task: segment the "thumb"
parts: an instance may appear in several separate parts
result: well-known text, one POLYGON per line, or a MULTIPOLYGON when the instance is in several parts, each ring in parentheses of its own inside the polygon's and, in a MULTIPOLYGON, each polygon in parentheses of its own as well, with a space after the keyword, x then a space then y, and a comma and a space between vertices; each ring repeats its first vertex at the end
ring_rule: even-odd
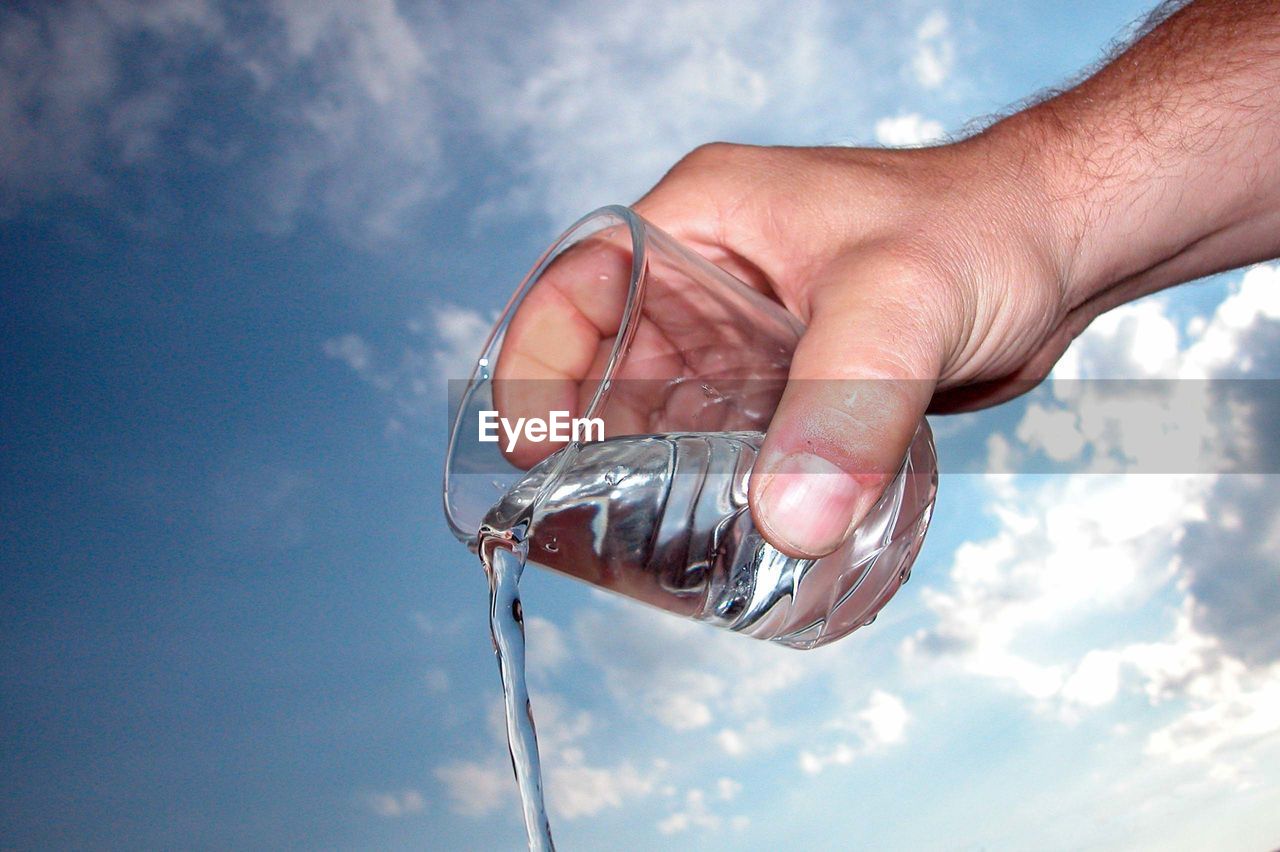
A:
POLYGON ((788 383, 751 476, 749 496, 756 526, 770 543, 788 555, 812 558, 826 555, 840 546, 870 509, 897 472, 933 394, 941 364, 940 325, 924 300, 913 297, 930 291, 893 277, 871 276, 864 271, 812 289, 812 322, 800 340, 790 368, 788 383))

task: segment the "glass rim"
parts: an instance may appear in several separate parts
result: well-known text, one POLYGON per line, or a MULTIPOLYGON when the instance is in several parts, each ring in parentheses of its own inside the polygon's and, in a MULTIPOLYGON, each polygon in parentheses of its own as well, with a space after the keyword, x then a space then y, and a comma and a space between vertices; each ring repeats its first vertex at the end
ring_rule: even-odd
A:
POLYGON ((535 283, 540 280, 549 265, 564 249, 605 229, 605 225, 579 237, 579 233, 596 219, 614 219, 627 226, 631 244, 631 264, 626 297, 617 334, 602 376, 583 415, 588 418, 601 408, 607 396, 621 356, 635 333, 635 316, 640 303, 646 265, 646 229, 644 220, 628 206, 611 203, 584 214, 550 243, 518 285, 490 330, 480 354, 473 365, 459 405, 450 427, 444 467, 443 507, 446 520, 454 534, 461 539, 471 539, 475 530, 465 530, 456 521, 448 487, 466 408, 465 401, 475 389, 478 377, 498 355, 495 349, 510 321, 535 283))

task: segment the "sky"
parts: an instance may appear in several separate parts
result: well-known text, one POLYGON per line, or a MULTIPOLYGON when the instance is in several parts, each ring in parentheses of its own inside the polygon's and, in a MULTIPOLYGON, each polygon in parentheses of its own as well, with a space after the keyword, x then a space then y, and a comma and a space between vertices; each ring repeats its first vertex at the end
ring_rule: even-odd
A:
MULTIPOLYGON (((467 3, 70 0, 8 3, 0 12, 0 501, 0 845, 13 848, 516 849, 524 839, 504 742, 481 568, 448 531, 439 506, 448 378, 463 378, 495 313, 548 240, 587 209, 636 198, 688 149, 714 139, 763 144, 919 144, 943 137, 1077 75, 1143 16, 1144 3, 838 2, 467 3)), ((872 626, 826 648, 801 653, 683 622, 556 577, 533 573, 524 582, 532 683, 554 832, 562 849, 1275 849, 1280 830, 1280 459, 1270 381, 1280 377, 1280 262, 1217 276, 1119 309, 1095 322, 1033 397, 986 414, 934 419, 943 471, 934 521, 912 579, 872 626), (1134 379, 1166 391, 1142 398, 1134 379)))

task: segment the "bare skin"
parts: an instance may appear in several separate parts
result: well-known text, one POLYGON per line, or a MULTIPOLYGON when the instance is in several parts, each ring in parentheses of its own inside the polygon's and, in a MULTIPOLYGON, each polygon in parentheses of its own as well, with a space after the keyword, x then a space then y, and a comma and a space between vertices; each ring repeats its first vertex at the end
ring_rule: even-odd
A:
MULTIPOLYGON (((1096 74, 1060 96, 1026 109, 963 141, 926 149, 774 148, 713 144, 692 151, 634 206, 643 216, 784 305, 807 326, 791 361, 789 380, 751 479, 750 496, 755 522, 773 545, 793 556, 820 556, 836 549, 877 498, 926 411, 955 411, 997 404, 1041 381, 1074 338, 1101 312, 1142 295, 1208 274, 1280 255, 1280 5, 1271 0, 1202 0, 1178 11, 1096 74), (874 391, 848 393, 850 385, 874 391)), ((579 362, 588 363, 602 333, 579 320, 579 362)), ((584 291, 573 312, 586 317, 592 296, 584 291)))

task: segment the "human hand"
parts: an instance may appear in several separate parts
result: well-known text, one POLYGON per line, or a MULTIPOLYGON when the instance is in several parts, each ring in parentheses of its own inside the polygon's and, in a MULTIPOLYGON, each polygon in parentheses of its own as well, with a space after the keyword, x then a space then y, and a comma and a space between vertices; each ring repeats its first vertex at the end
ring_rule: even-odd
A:
POLYGON ((727 270, 778 300, 807 325, 791 363, 788 381, 751 479, 750 498, 756 524, 773 545, 793 556, 821 556, 835 549, 870 508, 896 470, 926 409, 953 410, 993 404, 1026 389, 1043 377, 1087 319, 1068 304, 1071 223, 1053 212, 1036 172, 1011 170, 992 139, 980 136, 962 144, 907 151, 841 148, 761 148, 727 145, 704 146, 683 159, 634 209, 727 270))
MULTIPOLYGON (((757 526, 776 547, 793 556, 820 556, 838 547, 895 473, 936 390, 939 406, 995 402, 1043 375, 1072 336, 1064 304, 1060 223, 1043 216, 1033 176, 998 172, 990 142, 911 151, 706 145, 683 159, 634 209, 807 324, 769 322, 746 306, 727 308, 735 289, 700 286, 657 251, 648 255, 644 302, 622 365, 614 373, 606 421, 609 435, 768 428, 751 480, 750 497, 757 526), (716 388, 717 405, 706 405, 698 387, 716 388)), ((560 410, 583 413, 613 353, 629 288, 631 245, 624 228, 596 234, 559 255, 528 293, 511 322, 495 370, 494 401, 508 418, 560 410)), ((556 448, 547 442, 517 442, 507 456, 527 468, 556 448)))

